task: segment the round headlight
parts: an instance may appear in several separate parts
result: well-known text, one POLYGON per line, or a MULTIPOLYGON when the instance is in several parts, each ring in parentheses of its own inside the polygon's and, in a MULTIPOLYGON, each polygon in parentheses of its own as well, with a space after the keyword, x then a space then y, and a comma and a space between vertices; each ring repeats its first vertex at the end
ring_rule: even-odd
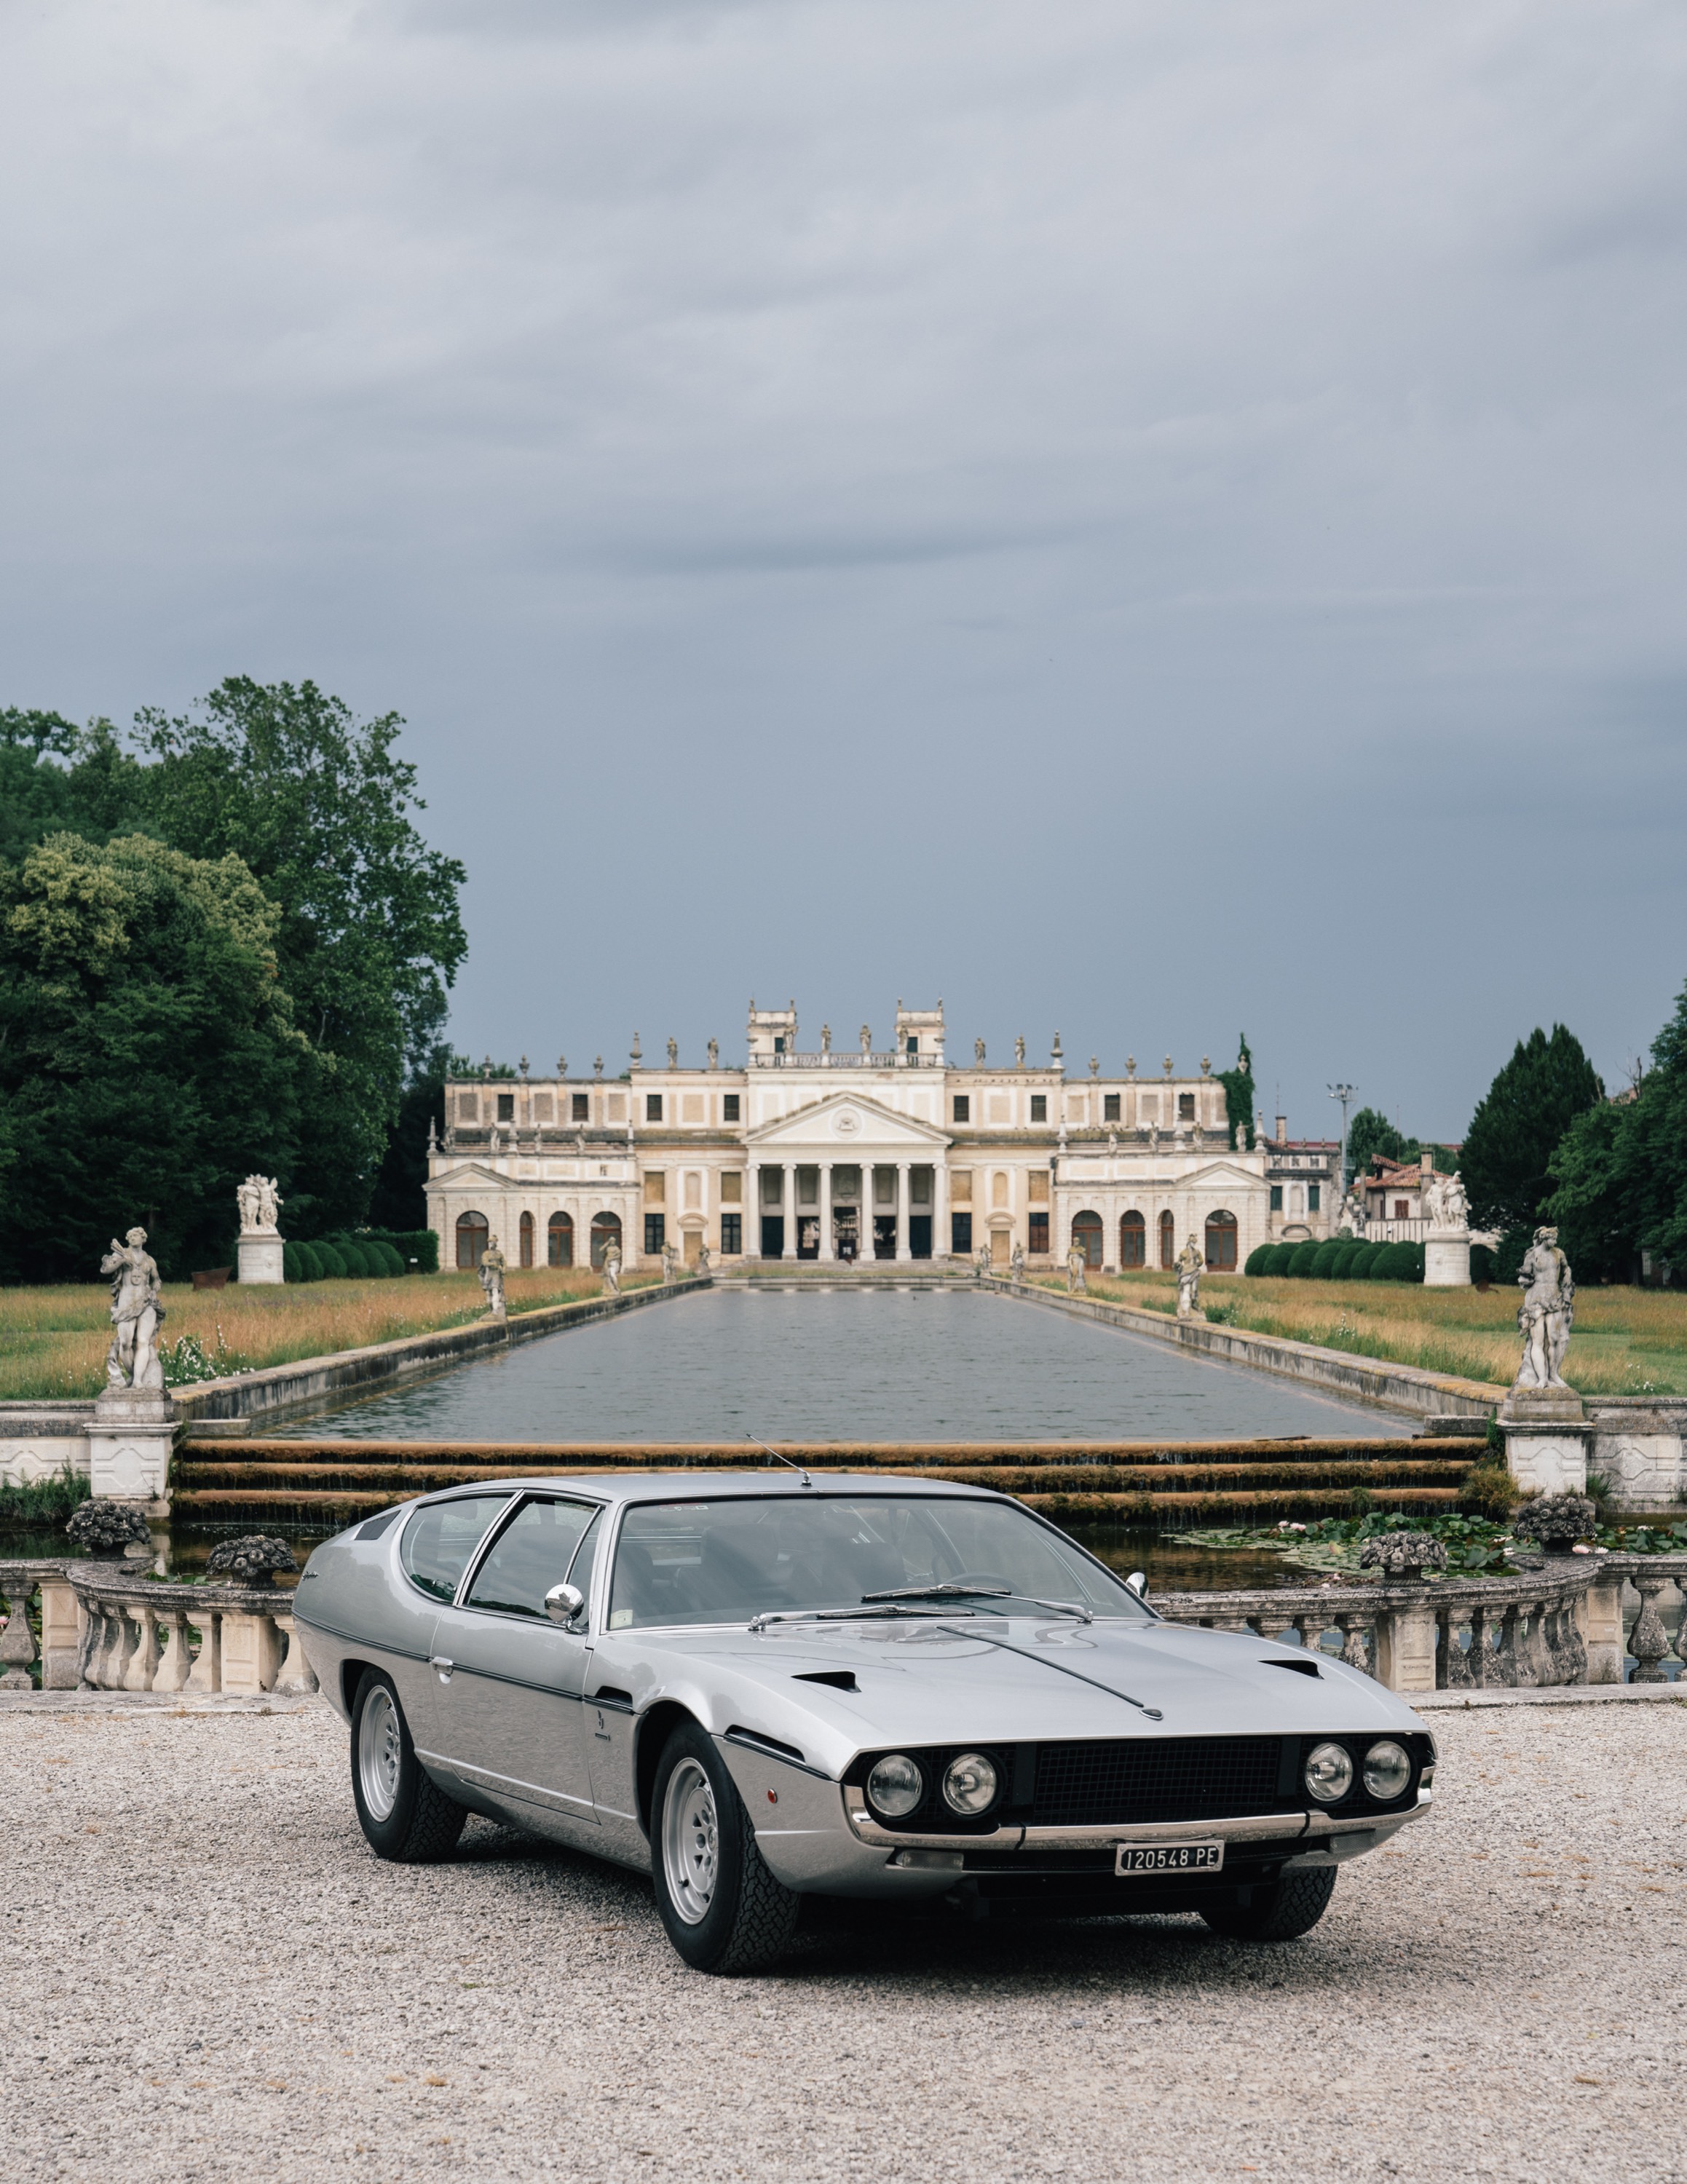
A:
POLYGON ((998 1787, 998 1771, 990 1759, 981 1753, 969 1752, 959 1756, 949 1765, 943 1780, 944 1800, 959 1814, 974 1816, 985 1811, 995 1799, 998 1787))
POLYGON ((895 1753, 883 1758, 874 1766, 867 1780, 866 1791, 870 1803, 885 1818, 902 1818, 913 1812, 921 1802, 925 1788, 923 1774, 916 1763, 905 1754, 895 1753))
POLYGON ((1334 1803, 1345 1796, 1352 1786, 1355 1773, 1352 1760, 1345 1747, 1332 1742, 1323 1742, 1315 1747, 1306 1761, 1304 1771, 1305 1786, 1312 1797, 1323 1803, 1334 1803))
POLYGON ((1380 1802, 1390 1802, 1404 1794, 1411 1781, 1411 1763, 1409 1755, 1400 1745, 1390 1739, 1374 1743, 1367 1752, 1362 1775, 1365 1789, 1371 1797, 1380 1802))

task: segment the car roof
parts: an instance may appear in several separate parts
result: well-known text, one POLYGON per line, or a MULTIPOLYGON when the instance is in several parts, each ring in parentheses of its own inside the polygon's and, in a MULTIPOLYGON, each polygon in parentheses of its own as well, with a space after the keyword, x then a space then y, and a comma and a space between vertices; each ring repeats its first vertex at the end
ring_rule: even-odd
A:
POLYGON ((690 1470, 590 1474, 537 1475, 465 1483, 424 1497, 431 1502, 493 1492, 547 1491, 580 1495, 615 1504, 661 1502, 765 1497, 771 1494, 799 1497, 810 1492, 816 1498, 900 1496, 1008 1498, 981 1486, 896 1474, 824 1472, 811 1475, 811 1485, 805 1490, 795 1472, 766 1467, 746 1471, 690 1470))

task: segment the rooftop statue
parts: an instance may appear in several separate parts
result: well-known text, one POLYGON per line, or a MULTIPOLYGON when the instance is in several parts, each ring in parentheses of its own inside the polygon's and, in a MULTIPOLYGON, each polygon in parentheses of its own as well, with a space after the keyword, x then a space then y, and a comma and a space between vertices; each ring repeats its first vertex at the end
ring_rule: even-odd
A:
POLYGON ((109 1251, 101 1262, 101 1272, 111 1279, 112 1297, 109 1316, 115 1330, 107 1359, 107 1387, 163 1394, 164 1384, 162 1365, 158 1352, 158 1331, 165 1316, 158 1266, 145 1249, 148 1232, 136 1226, 130 1229, 122 1245, 113 1238, 109 1251))
POLYGON ((1557 1228, 1547 1225, 1536 1229, 1534 1243, 1523 1259, 1517 1279, 1525 1293, 1517 1316, 1523 1346, 1515 1389, 1566 1388, 1562 1372, 1573 1318, 1574 1287, 1568 1260, 1557 1245, 1557 1228))

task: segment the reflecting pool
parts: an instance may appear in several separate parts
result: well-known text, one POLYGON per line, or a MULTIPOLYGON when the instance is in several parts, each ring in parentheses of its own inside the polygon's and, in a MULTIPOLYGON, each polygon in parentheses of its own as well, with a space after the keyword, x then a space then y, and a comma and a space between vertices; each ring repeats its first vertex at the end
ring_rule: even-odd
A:
POLYGON ((753 1434, 770 1440, 990 1441, 1412 1434, 1417 1421, 1238 1367, 1211 1362, 1098 1323, 960 1287, 720 1287, 541 1340, 401 1389, 335 1407, 315 1423, 336 1435, 368 1438, 715 1442, 753 1434))

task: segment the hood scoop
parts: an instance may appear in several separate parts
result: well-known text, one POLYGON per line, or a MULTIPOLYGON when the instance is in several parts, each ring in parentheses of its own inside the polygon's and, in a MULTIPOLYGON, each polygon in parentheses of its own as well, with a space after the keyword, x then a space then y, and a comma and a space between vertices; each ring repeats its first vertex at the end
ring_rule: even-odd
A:
POLYGON ((1261 1664, 1276 1667, 1315 1679, 1321 1679, 1321 1672, 1317 1662, 1309 1658, 1304 1658, 1271 1657, 1265 1659, 1261 1664))
POLYGON ((799 1673, 793 1680, 827 1685, 839 1691, 853 1694, 858 1693, 860 1688, 853 1671, 844 1669, 799 1673))

